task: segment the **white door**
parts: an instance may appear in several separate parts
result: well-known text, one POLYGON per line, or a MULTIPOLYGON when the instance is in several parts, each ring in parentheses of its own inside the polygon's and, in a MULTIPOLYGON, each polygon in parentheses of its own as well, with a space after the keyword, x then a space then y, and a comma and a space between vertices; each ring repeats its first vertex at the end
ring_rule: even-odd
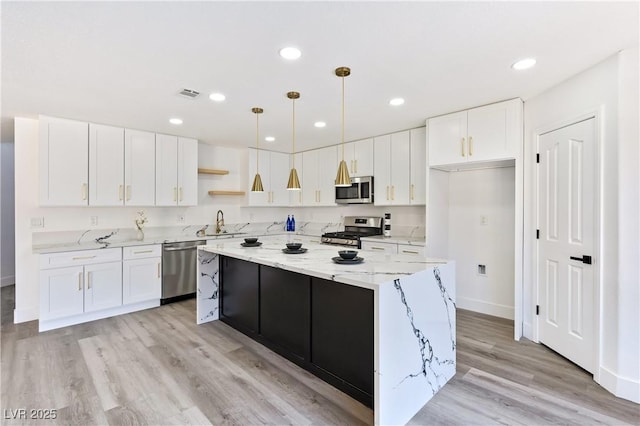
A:
POLYGON ((467 130, 468 134, 467 147, 468 161, 485 161, 509 158, 516 158, 518 151, 518 132, 521 132, 520 117, 522 109, 522 102, 518 98, 510 101, 502 102, 472 109, 468 111, 467 130))
POLYGON ((411 130, 410 137, 410 170, 411 176, 410 199, 410 204, 415 205, 426 205, 426 129, 423 127, 411 130))
POLYGON ((155 149, 155 205, 160 206, 175 206, 178 202, 178 161, 177 157, 178 153, 178 137, 169 135, 156 134, 155 149))
POLYGON ((59 268, 40 271, 40 319, 45 320, 70 316, 83 313, 84 287, 82 266, 71 266, 73 267, 59 268))
POLYGON ((125 204, 131 206, 153 206, 155 203, 155 135, 154 133, 125 129, 125 204))
POLYGON ((318 205, 327 206, 335 206, 335 180, 340 159, 342 158, 337 146, 333 146, 329 147, 318 149, 318 205))
POLYGON ((161 298, 161 258, 146 258, 144 259, 136 259, 123 261, 123 304, 128 304, 152 300, 157 300, 161 298))
POLYGON ((304 206, 318 205, 318 161, 319 163, 318 156, 319 150, 312 150, 310 151, 306 151, 302 153, 303 163, 302 176, 302 180, 301 184, 302 188, 302 202, 304 206))
POLYGON ((84 304, 84 311, 89 312, 116 307, 122 305, 122 261, 89 265, 84 266, 85 295, 84 304))
POLYGON ((270 175, 271 197, 271 204, 274 206, 288 206, 289 204, 290 191, 286 189, 290 170, 290 155, 285 153, 271 152, 270 155, 270 175))
POLYGON ((455 113, 449 114, 438 117, 432 118, 428 120, 428 134, 429 166, 463 163, 467 161, 467 148, 466 144, 467 128, 467 110, 455 113))
MULTIPOLYGON (((351 176, 374 176, 374 157, 373 138, 369 138, 363 140, 357 141, 353 143, 354 153, 354 171, 351 176)), ((348 166, 351 163, 347 162, 348 166)))
POLYGON ((178 138, 178 205, 183 206, 196 206, 198 203, 198 142, 196 139, 182 138, 178 138))
POLYGON ((592 258, 594 254, 594 216, 595 156, 594 119, 590 119, 541 135, 539 142, 540 163, 538 167, 539 200, 538 205, 538 220, 540 233, 538 246, 539 330, 539 340, 543 343, 588 371, 594 372, 594 320, 595 316, 594 301, 594 268, 592 258))
POLYGON ((391 160, 390 156, 391 150, 391 135, 385 135, 374 138, 374 203, 378 206, 385 206, 391 204, 391 160))
POLYGON ((391 200, 391 204, 396 205, 406 205, 410 204, 410 131, 403 131, 391 135, 391 200))
POLYGON ((89 204, 93 206, 120 206, 124 204, 124 129, 122 128, 89 123, 89 204))

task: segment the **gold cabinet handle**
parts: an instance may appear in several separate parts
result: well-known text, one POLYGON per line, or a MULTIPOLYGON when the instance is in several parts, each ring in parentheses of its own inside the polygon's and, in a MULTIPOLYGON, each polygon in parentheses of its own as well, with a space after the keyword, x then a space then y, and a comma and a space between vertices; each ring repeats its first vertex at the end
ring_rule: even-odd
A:
POLYGON ((131 199, 131 185, 127 185, 126 188, 126 201, 132 200, 131 199))
POLYGON ((124 200, 123 199, 123 185, 119 185, 118 192, 118 196, 120 201, 124 200))
POLYGON ((391 200, 394 200, 395 198, 395 187, 393 184, 391 187, 391 200))
POLYGON ((461 140, 461 156, 464 157, 465 155, 465 140, 464 136, 461 140))
POLYGON ((321 190, 318 190, 318 201, 320 204, 321 200, 321 190))
POLYGON ((78 273, 78 290, 81 291, 82 291, 82 273, 78 273))
POLYGON ((387 186, 386 189, 386 199, 389 200, 389 196, 390 192, 389 186, 387 186))
POLYGON ((356 158, 355 163, 355 167, 354 172, 357 173, 358 173, 358 163, 356 158))
POLYGON ((152 250, 144 250, 140 251, 134 251, 133 254, 140 254, 147 253, 151 253, 154 251, 152 250))
POLYGON ((473 154, 473 139, 470 135, 469 140, 469 155, 472 156, 473 154))
POLYGON ((179 201, 183 201, 183 189, 181 186, 179 189, 179 201))
POLYGON ((402 251, 403 253, 412 254, 419 254, 418 251, 406 250, 403 249, 402 251))
POLYGON ((173 187, 173 201, 176 202, 177 200, 177 188, 175 187, 173 187))
POLYGON ((157 278, 160 278, 161 268, 161 266, 160 261, 157 265, 157 278))
POLYGON ((354 173, 355 171, 354 164, 354 160, 350 160, 350 167, 351 173, 354 173))
POLYGON ((87 272, 87 289, 91 289, 91 280, 92 274, 89 270, 89 272, 87 272))
POLYGON ((381 247, 377 247, 374 246, 370 247, 372 251, 373 250, 384 251, 385 249, 381 247))
POLYGON ((414 184, 411 184, 410 189, 410 196, 411 200, 414 200, 414 184))
POLYGON ((72 257, 72 260, 81 260, 92 259, 96 257, 96 255, 91 255, 93 256, 82 256, 72 257))
POLYGON ((87 195, 88 197, 87 190, 88 188, 86 183, 84 183, 81 185, 82 199, 83 200, 87 200, 87 195))

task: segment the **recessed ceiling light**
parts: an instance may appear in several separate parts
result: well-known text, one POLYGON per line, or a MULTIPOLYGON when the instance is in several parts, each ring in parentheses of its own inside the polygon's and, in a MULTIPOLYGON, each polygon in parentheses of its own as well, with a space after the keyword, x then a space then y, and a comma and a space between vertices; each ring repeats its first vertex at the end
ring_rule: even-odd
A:
POLYGON ((275 141, 275 137, 271 136, 267 136, 266 138, 265 136, 265 141, 270 142, 271 142, 275 141))
POLYGON ((179 118, 171 118, 169 121, 170 123, 175 125, 179 125, 183 124, 183 120, 179 118))
POLYGON ((301 51, 298 49, 294 47, 284 47, 286 48, 282 48, 279 52, 280 56, 286 59, 291 60, 295 60, 301 57, 301 51))
POLYGON ((394 98, 389 101, 389 104, 393 106, 398 106, 404 104, 404 102, 405 102, 403 98, 394 98))
POLYGON ((533 67, 536 63, 536 59, 532 58, 527 58, 518 61, 513 64, 512 63, 512 68, 516 70, 522 70, 527 69, 533 67))
POLYGON ((210 99, 217 102, 221 102, 225 100, 226 99, 225 95, 224 95, 220 93, 211 93, 209 96, 210 99))
POLYGON ((322 128, 326 127, 326 123, 321 121, 317 121, 319 122, 315 122, 314 125, 317 128, 322 128))

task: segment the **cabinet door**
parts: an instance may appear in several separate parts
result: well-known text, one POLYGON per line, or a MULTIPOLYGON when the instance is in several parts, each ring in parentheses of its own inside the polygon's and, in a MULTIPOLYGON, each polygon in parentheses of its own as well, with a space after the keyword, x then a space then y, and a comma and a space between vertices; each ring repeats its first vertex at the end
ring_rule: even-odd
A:
MULTIPOLYGON (((355 176, 355 170, 356 164, 355 160, 356 156, 355 147, 355 142, 344 143, 344 159, 347 165, 350 176, 355 176)), ((342 146, 338 146, 338 161, 342 160, 342 146)))
POLYGON ((83 266, 76 266, 74 267, 59 268, 47 270, 41 270, 40 275, 40 320, 46 320, 70 316, 83 313, 84 294, 83 290, 84 286, 83 266))
POLYGON ((455 113, 449 114, 438 117, 432 118, 428 120, 428 146, 429 164, 430 166, 462 163, 467 161, 467 110, 455 113))
POLYGON ((318 205, 327 206, 335 206, 335 180, 339 164, 338 159, 338 147, 334 146, 318 149, 318 154, 318 205))
POLYGON ((322 369, 329 372, 369 395, 373 395, 374 355, 374 336, 373 291, 371 290, 311 277, 311 362, 322 369))
POLYGON ((269 174, 270 160, 268 151, 258 150, 249 148, 249 162, 248 197, 248 204, 251 206, 267 206, 270 199, 269 174), (253 183, 256 172, 256 167, 257 165, 264 189, 264 192, 251 192, 251 187, 253 183), (257 160, 259 164, 255 164, 257 160))
POLYGON ((84 270, 85 291, 84 302, 84 311, 89 312, 116 307, 122 305, 122 262, 112 262, 103 264, 85 265, 84 270))
POLYGON ((148 258, 123 261, 123 279, 122 283, 123 293, 123 304, 128 304, 152 300, 159 300, 161 297, 161 258, 148 258))
POLYGON ((196 139, 182 138, 178 138, 178 194, 178 205, 183 206, 196 206, 198 203, 198 142, 196 139))
POLYGON ((292 190, 293 191, 288 191, 289 195, 289 206, 302 206, 303 198, 304 185, 303 172, 303 153, 297 153, 292 156, 295 160, 294 164, 297 171, 300 182, 302 189, 298 191, 292 190))
POLYGON ((318 158, 319 154, 319 150, 313 150, 309 151, 302 152, 303 163, 302 178, 301 186, 302 184, 302 202, 304 206, 312 206, 318 204, 318 176, 319 172, 318 167, 319 162, 318 158))
POLYGON ((406 205, 410 204, 410 135, 409 131, 403 131, 391 135, 391 166, 391 203, 395 205, 406 205))
POLYGON ((156 161, 155 152, 155 134, 147 132, 125 129, 125 205, 134 206, 153 206, 155 203, 155 165, 156 161))
POLYGON ((42 116, 39 122, 39 183, 40 205, 47 206, 83 206, 88 204, 88 167, 89 157, 88 150, 89 146, 88 139, 89 134, 88 123, 42 116))
POLYGON ((387 254, 398 254, 398 244, 393 243, 362 241, 361 245, 363 250, 368 250, 380 252, 383 252, 387 254))
POLYGON ((353 142, 354 154, 354 171, 351 176, 374 176, 374 147, 373 138, 358 141, 353 142))
POLYGON ((89 123, 89 204, 93 206, 116 206, 124 204, 124 128, 107 126, 89 123))
POLYGON ((221 311, 222 319, 246 333, 254 334, 259 332, 259 265, 255 263, 223 256, 221 259, 221 287, 222 285, 221 311))
POLYGON ((289 154, 276 152, 270 152, 270 180, 271 200, 270 205, 275 206, 289 206, 289 191, 286 189, 290 170, 291 167, 289 154))
POLYGON ((517 154, 517 141, 520 139, 517 132, 518 127, 517 122, 518 110, 521 106, 521 101, 517 99, 512 101, 503 102, 472 109, 468 111, 468 161, 486 161, 515 158, 517 154))
POLYGON ((260 334, 272 343, 301 359, 309 359, 310 341, 310 276, 304 275, 266 266, 260 266, 260 334))
POLYGON ((155 149, 155 205, 162 206, 175 206, 178 202, 178 187, 177 183, 178 177, 178 163, 177 159, 178 149, 178 138, 175 136, 156 134, 155 149))
POLYGON ((391 148, 391 135, 385 135, 374 138, 374 197, 375 205, 391 205, 391 162, 390 158, 391 148))
POLYGON ((410 204, 415 205, 426 205, 426 170, 427 166, 426 157, 426 129, 423 127, 416 129, 412 129, 410 133, 410 172, 411 176, 410 195, 410 204))

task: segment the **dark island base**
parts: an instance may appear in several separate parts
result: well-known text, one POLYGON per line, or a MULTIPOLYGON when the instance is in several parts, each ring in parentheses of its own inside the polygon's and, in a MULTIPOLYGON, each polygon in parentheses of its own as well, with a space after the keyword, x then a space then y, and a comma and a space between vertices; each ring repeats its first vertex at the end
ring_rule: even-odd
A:
POLYGON ((373 290, 334 282, 220 255, 220 319, 227 324, 301 367, 373 409, 374 354, 373 290))

